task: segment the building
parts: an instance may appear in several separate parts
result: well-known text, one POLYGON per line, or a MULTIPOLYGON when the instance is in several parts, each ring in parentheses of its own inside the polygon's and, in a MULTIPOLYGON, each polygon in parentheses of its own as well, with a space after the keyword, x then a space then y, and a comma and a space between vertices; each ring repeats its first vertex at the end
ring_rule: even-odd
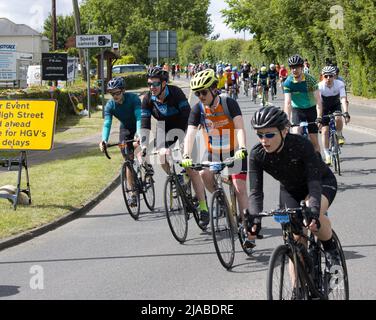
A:
POLYGON ((18 24, 14 23, 8 19, 0 17, 0 82, 8 82, 15 83, 15 86, 19 86, 23 87, 26 83, 27 69, 29 65, 40 64, 42 53, 46 53, 49 52, 49 39, 40 33, 25 24, 18 24))

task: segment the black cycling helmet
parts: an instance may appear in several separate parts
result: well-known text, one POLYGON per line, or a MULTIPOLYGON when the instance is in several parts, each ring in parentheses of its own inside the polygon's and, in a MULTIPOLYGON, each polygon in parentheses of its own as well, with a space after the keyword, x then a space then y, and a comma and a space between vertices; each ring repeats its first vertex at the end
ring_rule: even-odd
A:
POLYGON ((304 61, 302 57, 300 55, 296 54, 294 55, 290 57, 289 56, 288 63, 290 67, 293 66, 302 66, 304 65, 304 61))
POLYGON ((107 85, 107 90, 120 89, 125 89, 125 82, 123 78, 121 77, 115 77, 109 81, 107 85))
POLYGON ((148 72, 147 78, 158 78, 162 81, 168 81, 169 74, 168 73, 168 72, 164 70, 160 67, 152 67, 148 72))
POLYGON ((274 106, 267 106, 261 108, 255 112, 251 121, 252 126, 255 130, 259 129, 275 127, 279 130, 283 130, 289 123, 286 113, 279 108, 274 106))

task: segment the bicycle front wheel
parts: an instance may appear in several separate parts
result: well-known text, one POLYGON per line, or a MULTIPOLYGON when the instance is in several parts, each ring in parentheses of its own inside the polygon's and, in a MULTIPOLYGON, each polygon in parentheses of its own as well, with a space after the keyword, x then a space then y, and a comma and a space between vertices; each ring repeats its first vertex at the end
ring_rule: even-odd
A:
POLYGON ((329 300, 349 300, 349 289, 348 276, 346 262, 343 250, 339 239, 337 235, 333 229, 332 231, 334 244, 335 242, 336 249, 340 258, 340 265, 335 265, 330 268, 327 281, 328 285, 328 292, 327 292, 329 300))
POLYGON ((331 140, 331 145, 330 147, 331 151, 332 163, 334 163, 334 168, 336 173, 337 171, 338 175, 341 175, 340 161, 339 152, 339 148, 338 139, 336 135, 337 134, 333 134, 331 140))
POLYGON ((164 191, 164 201, 167 220, 171 231, 174 237, 178 242, 182 243, 186 240, 188 229, 188 215, 181 196, 179 187, 176 184, 175 177, 169 176, 166 181, 164 191))
POLYGON ((128 160, 122 165, 121 174, 121 183, 123 196, 127 209, 129 213, 133 219, 138 220, 140 211, 140 196, 137 184, 137 180, 135 171, 132 164, 128 160), (128 174, 126 173, 128 168, 128 174))
POLYGON ((230 214, 230 210, 227 203, 224 192, 222 190, 218 190, 214 192, 212 199, 210 215, 211 221, 211 227, 213 239, 214 244, 217 255, 220 262, 226 269, 230 269, 233 264, 235 253, 235 248, 233 227, 231 221, 230 214))
POLYGON ((267 278, 267 300, 303 300, 307 299, 308 294, 302 278, 302 271, 300 270, 301 266, 297 261, 297 256, 293 257, 291 250, 287 245, 280 245, 274 250, 270 259, 267 278))
POLYGON ((143 183, 143 189, 144 200, 148 208, 152 211, 154 210, 155 202, 155 192, 153 176, 149 174, 146 174, 143 179, 142 183, 143 183))

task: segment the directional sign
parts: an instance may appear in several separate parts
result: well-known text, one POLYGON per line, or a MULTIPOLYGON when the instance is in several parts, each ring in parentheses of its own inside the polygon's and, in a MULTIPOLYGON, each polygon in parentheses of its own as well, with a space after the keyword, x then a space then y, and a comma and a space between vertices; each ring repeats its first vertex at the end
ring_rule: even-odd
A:
POLYGON ((79 48, 93 48, 108 47, 112 47, 112 36, 110 35, 77 35, 76 38, 76 47, 79 48))
POLYGON ((0 149, 17 150, 50 150, 53 144, 53 140, 56 118, 57 104, 56 100, 0 100, 0 149))

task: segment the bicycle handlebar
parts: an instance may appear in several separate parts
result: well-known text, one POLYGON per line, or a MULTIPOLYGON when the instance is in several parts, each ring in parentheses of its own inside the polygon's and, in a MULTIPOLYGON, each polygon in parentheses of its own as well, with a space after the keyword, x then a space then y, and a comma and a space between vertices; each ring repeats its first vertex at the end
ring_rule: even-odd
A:
POLYGON ((126 144, 129 143, 133 142, 137 142, 139 140, 131 139, 130 140, 126 140, 120 143, 106 144, 104 144, 103 152, 108 159, 112 159, 111 158, 108 152, 108 148, 114 147, 115 146, 119 146, 120 148, 125 147, 126 144))

